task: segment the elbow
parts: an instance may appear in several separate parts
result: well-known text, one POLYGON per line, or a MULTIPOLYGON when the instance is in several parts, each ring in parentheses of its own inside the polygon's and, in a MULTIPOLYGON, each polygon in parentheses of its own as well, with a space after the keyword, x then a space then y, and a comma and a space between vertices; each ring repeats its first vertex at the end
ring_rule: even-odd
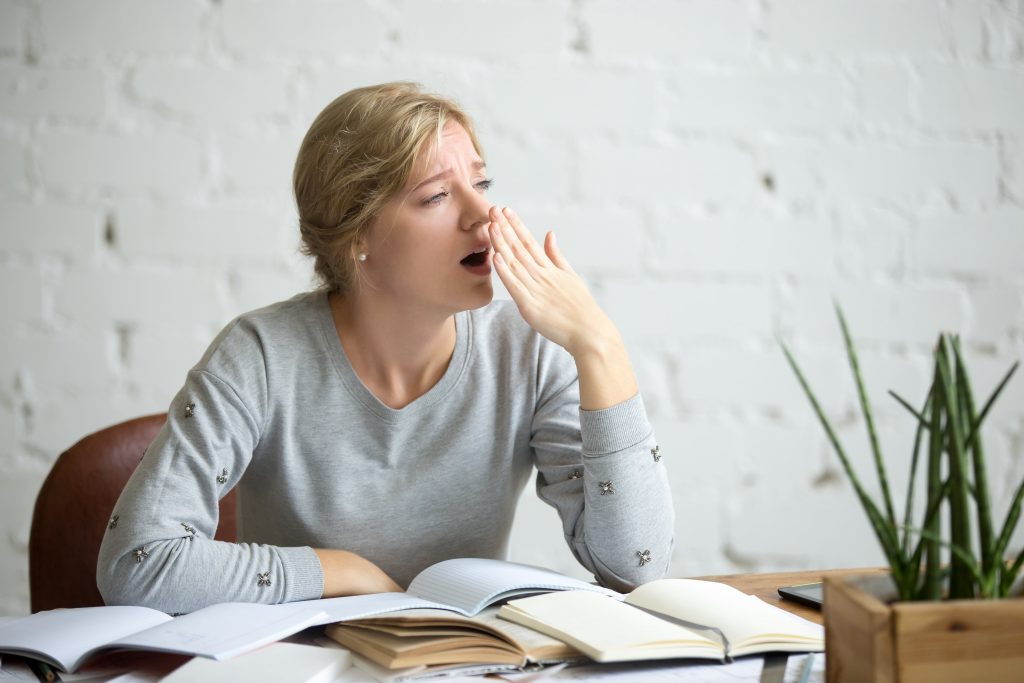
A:
POLYGON ((153 589, 161 577, 150 572, 157 567, 144 567, 136 560, 134 548, 119 548, 107 543, 105 538, 97 560, 96 577, 96 585, 105 605, 112 606, 143 606, 167 612, 166 606, 159 603, 157 599, 159 593, 153 589))
POLYGON ((622 593, 627 593, 642 585, 665 577, 670 569, 673 545, 673 540, 670 536, 666 542, 658 547, 637 549, 627 558, 618 558, 617 562, 606 562, 595 554, 591 554, 596 577, 601 585, 622 593))
POLYGON ((128 570, 127 566, 132 560, 130 553, 107 559, 102 551, 97 561, 96 580, 96 585, 105 605, 112 606, 152 606, 147 604, 135 573, 128 570))

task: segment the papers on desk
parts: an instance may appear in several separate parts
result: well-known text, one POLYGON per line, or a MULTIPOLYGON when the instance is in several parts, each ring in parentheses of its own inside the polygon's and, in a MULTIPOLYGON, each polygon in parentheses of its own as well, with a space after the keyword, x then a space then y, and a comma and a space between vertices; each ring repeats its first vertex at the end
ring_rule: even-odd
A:
POLYGON ((138 607, 97 607, 53 610, 37 613, 0 627, 0 652, 25 656, 43 661, 65 672, 73 672, 92 656, 104 651, 124 649, 175 653, 225 659, 276 641, 322 621, 324 615, 321 611, 290 605, 265 605, 242 603, 223 603, 175 618, 155 610, 138 607))

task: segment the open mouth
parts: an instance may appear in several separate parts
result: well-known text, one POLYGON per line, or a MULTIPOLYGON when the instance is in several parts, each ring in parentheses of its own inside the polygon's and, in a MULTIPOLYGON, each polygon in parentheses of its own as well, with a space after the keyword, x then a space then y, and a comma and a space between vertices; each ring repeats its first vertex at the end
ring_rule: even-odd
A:
POLYGON ((461 264, 468 267, 478 267, 484 265, 487 261, 488 251, 486 250, 471 254, 460 261, 461 264))

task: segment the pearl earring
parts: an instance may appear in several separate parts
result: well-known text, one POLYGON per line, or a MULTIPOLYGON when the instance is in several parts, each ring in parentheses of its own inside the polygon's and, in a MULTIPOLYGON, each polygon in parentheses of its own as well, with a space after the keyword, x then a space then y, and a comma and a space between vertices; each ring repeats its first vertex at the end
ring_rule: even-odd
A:
POLYGON ((360 262, 365 262, 367 258, 367 254, 365 253, 359 253, 357 257, 360 262))

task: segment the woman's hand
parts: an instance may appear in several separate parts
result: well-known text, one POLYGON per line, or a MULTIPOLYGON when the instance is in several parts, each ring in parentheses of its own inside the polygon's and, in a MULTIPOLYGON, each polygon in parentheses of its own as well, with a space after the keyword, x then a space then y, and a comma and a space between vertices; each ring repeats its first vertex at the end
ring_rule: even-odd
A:
POLYGON ((348 551, 333 549, 314 549, 322 566, 324 578, 323 598, 387 592, 403 592, 403 588, 393 581, 386 573, 373 563, 359 555, 348 551))
POLYGON ((623 342, 615 326, 599 306, 558 248, 553 232, 548 232, 542 249, 512 209, 491 207, 489 232, 492 246, 495 251, 494 264, 498 274, 526 322, 541 335, 566 349, 575 359, 579 379, 580 405, 583 410, 598 410, 614 406, 637 394, 637 385, 623 342))
POLYGON ((575 357, 586 353, 590 348, 618 340, 618 332, 590 294, 582 280, 571 267, 558 248, 553 232, 548 231, 542 249, 512 209, 491 207, 489 234, 495 252, 494 265, 499 276, 527 323, 540 334, 564 348, 575 357))

